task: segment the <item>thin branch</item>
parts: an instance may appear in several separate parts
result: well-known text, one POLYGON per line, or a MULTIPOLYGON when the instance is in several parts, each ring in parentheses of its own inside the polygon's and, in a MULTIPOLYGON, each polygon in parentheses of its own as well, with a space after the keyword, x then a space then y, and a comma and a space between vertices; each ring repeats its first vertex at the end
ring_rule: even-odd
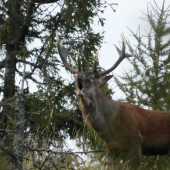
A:
POLYGON ((0 129, 0 131, 6 131, 12 133, 14 131, 5 129, 0 129))
MULTIPOLYGON (((37 65, 40 58, 45 48, 46 42, 47 44, 47 40, 46 38, 45 42, 41 48, 40 54, 39 54, 37 58, 36 65, 37 65)), ((32 75, 33 74, 36 68, 35 66, 32 71, 32 75)))
POLYGON ((65 151, 67 152, 62 152, 54 151, 50 149, 41 149, 33 148, 23 144, 24 147, 32 151, 43 152, 53 153, 58 154, 64 154, 68 155, 75 154, 82 154, 95 153, 106 152, 106 150, 100 150, 90 151, 76 152, 69 152, 65 151))
POLYGON ((23 93, 24 86, 25 76, 26 64, 24 62, 24 64, 23 77, 21 86, 21 90, 23 93))
MULTIPOLYGON (((41 83, 39 82, 28 73, 26 73, 25 78, 26 80, 27 78, 38 84, 40 84, 44 85, 44 83, 41 83)), ((20 76, 24 76, 23 75, 20 71, 16 69, 16 71, 20 76)))
POLYGON ((34 112, 29 112, 25 111, 26 114, 35 114, 40 115, 40 113, 34 112))
POLYGON ((46 4, 50 3, 54 3, 60 0, 34 0, 34 3, 46 4))
POLYGON ((8 105, 9 106, 12 108, 14 107, 9 103, 7 103, 11 100, 15 99, 16 98, 16 94, 15 93, 14 97, 7 100, 3 102, 0 102, 0 106, 8 105))
POLYGON ((21 62, 26 64, 30 64, 29 65, 34 67, 37 68, 41 68, 40 64, 38 67, 36 64, 30 62, 23 59, 17 59, 17 62, 21 62))

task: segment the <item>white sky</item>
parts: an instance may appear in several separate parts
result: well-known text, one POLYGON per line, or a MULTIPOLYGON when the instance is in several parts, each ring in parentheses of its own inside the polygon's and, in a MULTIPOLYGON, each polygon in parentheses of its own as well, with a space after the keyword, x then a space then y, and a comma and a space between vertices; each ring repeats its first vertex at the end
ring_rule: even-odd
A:
MULTIPOLYGON (((119 42, 121 41, 121 37, 120 34, 124 34, 126 38, 128 38, 129 39, 131 44, 137 44, 134 40, 130 35, 130 31, 127 29, 130 28, 135 33, 140 25, 140 30, 141 34, 145 34, 145 30, 149 32, 150 28, 148 22, 145 21, 141 19, 145 17, 146 16, 142 13, 147 13, 147 8, 148 7, 150 2, 154 7, 155 5, 154 0, 113 0, 108 0, 108 3, 116 3, 119 5, 117 6, 113 6, 116 11, 114 14, 113 10, 109 7, 107 8, 104 14, 104 18, 106 18, 105 24, 102 28, 100 27, 96 24, 94 29, 99 30, 105 31, 104 38, 104 44, 103 42, 102 47, 99 51, 99 65, 106 69, 110 68, 118 58, 119 56, 113 44, 116 44, 119 48, 119 42)), ((128 71, 128 70, 131 66, 129 62, 125 59, 113 72, 113 74, 120 75, 124 72, 124 70, 128 71)), ((116 91, 115 95, 112 97, 115 99, 119 99, 123 94, 118 88, 114 88, 117 85, 113 82, 113 78, 110 82, 111 87, 113 87, 116 91)), ((155 0, 160 9, 162 6, 163 0, 155 0)), ((166 0, 165 3, 165 7, 167 7, 170 2, 168 4, 168 0, 166 0)), ((129 52, 127 47, 125 51, 129 52)))

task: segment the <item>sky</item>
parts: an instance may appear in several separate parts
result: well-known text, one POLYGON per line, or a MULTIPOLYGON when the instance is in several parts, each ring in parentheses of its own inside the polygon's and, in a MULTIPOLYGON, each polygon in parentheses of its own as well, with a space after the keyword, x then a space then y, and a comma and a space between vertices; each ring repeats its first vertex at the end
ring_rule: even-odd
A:
MULTIPOLYGON (((144 12, 146 15, 147 11, 147 6, 151 6, 148 4, 151 3, 154 7, 155 5, 154 0, 121 0, 108 0, 108 3, 115 3, 119 4, 117 6, 113 6, 116 11, 114 13, 110 6, 106 10, 103 17, 106 18, 105 24, 102 28, 96 24, 94 26, 94 30, 98 31, 105 31, 104 38, 104 42, 102 45, 101 49, 99 49, 99 65, 104 68, 107 69, 111 67, 118 58, 119 56, 113 44, 117 45, 119 47, 121 40, 121 36, 119 36, 123 33, 125 37, 129 39, 131 44, 137 44, 134 40, 132 36, 130 36, 130 32, 128 28, 130 28, 135 33, 140 25, 140 30, 141 34, 145 34, 145 30, 149 32, 150 28, 149 23, 141 19, 145 17, 144 12)), ((115 74, 120 76, 122 75, 124 71, 128 71, 131 67, 132 68, 128 60, 124 59, 122 63, 114 70, 112 74, 115 74)), ((120 99, 120 97, 123 97, 123 93, 117 88, 115 82, 114 84, 113 79, 111 79, 109 84, 113 89, 115 92, 113 99, 120 99)), ((156 4, 161 8, 163 3, 163 0, 155 0, 156 4)), ((168 0, 166 0, 165 3, 165 7, 169 6, 168 5, 168 0)), ((129 52, 127 47, 125 52, 129 52)))

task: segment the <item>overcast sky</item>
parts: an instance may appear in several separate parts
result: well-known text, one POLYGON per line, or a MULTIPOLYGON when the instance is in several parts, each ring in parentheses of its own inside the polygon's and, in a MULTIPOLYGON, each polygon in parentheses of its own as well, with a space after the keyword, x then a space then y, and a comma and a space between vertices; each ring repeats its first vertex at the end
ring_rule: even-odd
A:
MULTIPOLYGON (((110 68, 118 58, 119 57, 117 52, 113 44, 116 44, 119 48, 119 42, 121 41, 121 37, 120 34, 124 34, 126 38, 130 40, 131 44, 137 44, 134 40, 130 35, 130 31, 127 29, 130 28, 135 33, 140 25, 141 34, 145 34, 145 30, 148 31, 150 30, 149 23, 141 19, 145 17, 146 16, 142 13, 147 13, 147 8, 148 7, 150 2, 154 7, 156 5, 155 4, 153 0, 119 0, 115 1, 111 0, 108 0, 108 3, 113 3, 113 2, 118 4, 117 6, 113 6, 116 11, 114 14, 113 10, 109 7, 107 8, 104 14, 104 16, 106 19, 104 27, 100 27, 96 24, 94 29, 98 30, 102 30, 105 31, 104 37, 104 44, 103 42, 102 47, 99 51, 99 65, 106 69, 110 68)), ((129 70, 127 69, 131 67, 129 62, 125 59, 113 72, 113 74, 121 75, 125 69, 127 71, 129 70)), ((119 97, 123 95, 120 91, 120 90, 116 88, 117 89, 114 88, 116 84, 111 79, 110 84, 116 91, 115 95, 113 97, 114 99, 118 99, 119 97)), ((163 0, 155 0, 157 4, 161 9, 162 6, 163 0)), ((170 2, 168 4, 168 0, 165 1, 165 6, 167 7, 170 2)), ((128 53, 128 48, 126 50, 128 53)))

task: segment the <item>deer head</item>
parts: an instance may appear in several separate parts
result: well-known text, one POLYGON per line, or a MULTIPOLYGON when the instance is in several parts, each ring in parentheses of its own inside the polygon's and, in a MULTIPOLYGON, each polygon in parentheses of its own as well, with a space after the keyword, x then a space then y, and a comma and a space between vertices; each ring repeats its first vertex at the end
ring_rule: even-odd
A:
POLYGON ((97 71, 97 66, 98 54, 95 59, 93 68, 91 72, 83 72, 81 69, 81 67, 79 53, 78 51, 78 69, 73 68, 68 64, 67 59, 67 55, 70 49, 70 47, 68 48, 64 48, 63 45, 63 40, 60 42, 58 35, 56 33, 57 45, 59 54, 61 58, 66 69, 70 71, 71 73, 76 74, 78 74, 75 76, 76 84, 76 93, 78 97, 86 98, 88 101, 88 98, 92 97, 97 89, 98 89, 99 85, 102 85, 112 78, 112 75, 107 76, 105 75, 113 71, 121 62, 124 58, 127 58, 132 56, 132 55, 125 53, 125 42, 123 37, 121 34, 122 42, 122 50, 121 50, 115 45, 116 48, 118 53, 119 53, 119 57, 117 61, 115 63, 110 69, 100 72, 97 71))

